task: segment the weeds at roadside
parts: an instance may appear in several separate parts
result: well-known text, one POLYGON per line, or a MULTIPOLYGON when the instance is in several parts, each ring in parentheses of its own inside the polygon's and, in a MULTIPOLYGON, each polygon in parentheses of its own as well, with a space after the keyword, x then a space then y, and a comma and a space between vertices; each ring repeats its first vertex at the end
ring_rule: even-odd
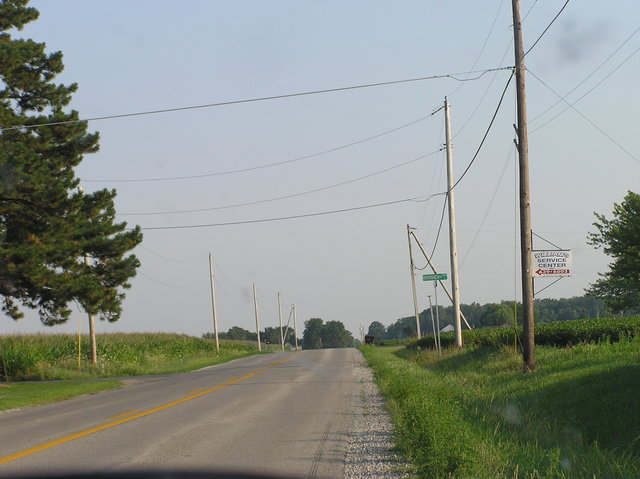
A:
POLYGON ((529 478, 617 478, 640 477, 640 442, 637 437, 640 426, 640 404, 637 400, 640 382, 640 339, 623 339, 617 343, 586 344, 563 349, 547 347, 538 347, 538 371, 523 376, 520 358, 511 347, 493 348, 468 347, 462 350, 443 350, 442 354, 414 349, 382 348, 363 350, 374 371, 395 423, 398 447, 415 464, 420 477, 529 478))

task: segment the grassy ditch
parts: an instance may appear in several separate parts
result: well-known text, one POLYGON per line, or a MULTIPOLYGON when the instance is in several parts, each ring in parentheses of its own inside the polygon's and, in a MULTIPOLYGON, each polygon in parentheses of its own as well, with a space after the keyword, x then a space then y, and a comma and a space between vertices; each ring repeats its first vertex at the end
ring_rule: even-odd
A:
POLYGON ((121 385, 120 381, 114 380, 107 380, 103 381, 96 381, 41 383, 22 383, 0 384, 0 411, 24 407, 40 405, 55 402, 85 394, 90 394, 105 390, 117 388, 121 385))
POLYGON ((255 343, 240 341, 221 341, 220 355, 216 354, 215 345, 212 341, 186 335, 153 333, 134 333, 130 334, 97 334, 97 351, 98 361, 96 365, 91 364, 89 344, 86 337, 82 338, 80 349, 80 361, 78 361, 78 346, 77 337, 72 335, 46 335, 42 334, 0 337, 0 379, 9 381, 79 379, 128 376, 182 372, 229 361, 258 353, 255 343))
POLYGON ((508 348, 469 347, 459 351, 446 349, 440 356, 436 352, 415 348, 362 348, 373 369, 396 426, 396 438, 399 449, 410 459, 420 477, 509 478, 619 478, 640 477, 640 338, 623 339, 615 343, 582 344, 569 348, 537 347, 538 368, 534 373, 523 375, 521 367, 521 358, 508 348))

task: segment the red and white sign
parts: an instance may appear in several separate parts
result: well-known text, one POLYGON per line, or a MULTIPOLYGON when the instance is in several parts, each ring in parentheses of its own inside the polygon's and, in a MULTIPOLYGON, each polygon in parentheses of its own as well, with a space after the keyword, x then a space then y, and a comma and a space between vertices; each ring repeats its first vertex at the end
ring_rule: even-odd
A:
POLYGON ((551 277, 570 276, 572 259, 570 250, 539 250, 533 251, 532 266, 532 277, 551 277))

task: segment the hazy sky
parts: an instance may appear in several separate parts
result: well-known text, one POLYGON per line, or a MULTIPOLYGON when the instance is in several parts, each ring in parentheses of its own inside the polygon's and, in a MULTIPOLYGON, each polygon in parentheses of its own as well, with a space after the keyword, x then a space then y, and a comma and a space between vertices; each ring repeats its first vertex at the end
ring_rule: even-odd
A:
MULTIPOLYGON (((296 303, 299 326, 310 317, 341 321, 355 334, 375 320, 387 325, 413 312, 405 225, 411 224, 429 252, 433 249, 443 207, 443 196, 341 213, 278 221, 222 226, 200 226, 320 213, 416 198, 424 199, 446 190, 443 113, 429 116, 448 96, 451 106, 456 179, 464 171, 478 147, 508 79, 509 71, 465 73, 513 65, 511 1, 383 1, 33 0, 41 18, 17 34, 47 43, 49 51, 62 50, 66 69, 59 82, 80 84, 71 106, 87 118, 216 103, 454 73, 456 78, 434 79, 290 98, 90 122, 90 130, 101 132, 101 152, 87 157, 77 171, 85 191, 116 187, 119 219, 147 228, 192 225, 196 228, 144 230, 144 243, 135 251, 142 263, 117 324, 98 322, 97 331, 170 331, 199 335, 212 329, 208 260, 211 251, 216 265, 218 314, 221 331, 235 326, 254 329, 252 283, 257 286, 262 326, 277 326, 277 292, 281 292, 285 320, 291 304, 296 303)), ((620 202, 628 190, 640 191, 640 136, 638 132, 640 49, 640 3, 636 0, 573 0, 526 58, 533 231, 573 254, 573 275, 541 293, 539 297, 576 297, 607 268, 608 258, 585 243, 596 212, 610 216, 614 202, 620 202), (575 104, 572 110, 554 92, 575 104)), ((515 92, 513 81, 483 149, 455 191, 460 267, 460 296, 463 303, 520 299, 514 135, 515 92)), ((563 5, 565 1, 523 0, 525 48, 530 47, 563 5)), ((32 314, 16 323, 5 317, 1 332, 75 332, 78 319, 86 333, 86 316, 78 312, 68 324, 49 329, 32 314)), ((433 256, 438 271, 449 272, 447 218, 433 256)), ((418 281, 420 309, 425 309, 433 285, 418 281)), ((550 247, 536 237, 534 248, 550 247)), ((536 291, 552 281, 537 280, 536 291)), ((416 250, 416 265, 425 265, 416 250)))

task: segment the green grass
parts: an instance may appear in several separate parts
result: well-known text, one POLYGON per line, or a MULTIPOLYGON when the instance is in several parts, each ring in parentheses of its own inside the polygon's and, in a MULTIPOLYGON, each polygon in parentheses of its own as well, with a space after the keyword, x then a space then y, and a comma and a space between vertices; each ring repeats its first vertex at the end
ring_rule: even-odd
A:
POLYGON ((108 380, 104 381, 61 382, 51 383, 22 383, 0 384, 0 411, 5 410, 23 407, 39 405, 58 401, 85 394, 89 394, 97 392, 120 387, 120 382, 116 380, 108 380))
MULTIPOLYGON (((131 334, 102 334, 97 336, 98 361, 96 365, 91 364, 87 337, 82 338, 79 364, 77 336, 68 335, 42 335, 0 336, 0 380, 9 379, 9 383, 0 383, 0 410, 44 404, 120 386, 120 382, 116 380, 98 381, 86 381, 86 379, 174 373, 190 371, 258 353, 256 344, 244 341, 220 341, 220 354, 216 354, 214 341, 184 335, 135 333, 131 334), (19 382, 28 380, 33 381, 66 380, 59 382, 19 382)), ((263 346, 263 352, 273 352, 275 347, 263 346)))
POLYGON ((507 348, 470 347, 459 351, 447 350, 442 355, 414 348, 362 348, 373 369, 395 423, 398 448, 415 464, 415 472, 422 477, 509 478, 627 478, 640 476, 640 339, 635 338, 613 343, 586 344, 564 349, 541 346, 537 347, 538 369, 532 374, 522 374, 521 358, 507 348))
POLYGON ((11 381, 34 380, 76 379, 172 373, 188 371, 224 362, 258 353, 255 343, 240 341, 220 341, 220 354, 216 354, 214 341, 185 335, 154 333, 134 333, 130 334, 97 334, 97 351, 98 361, 96 365, 91 364, 88 338, 82 337, 79 363, 77 337, 70 335, 46 335, 42 334, 0 337, 0 379, 7 379, 11 381))

